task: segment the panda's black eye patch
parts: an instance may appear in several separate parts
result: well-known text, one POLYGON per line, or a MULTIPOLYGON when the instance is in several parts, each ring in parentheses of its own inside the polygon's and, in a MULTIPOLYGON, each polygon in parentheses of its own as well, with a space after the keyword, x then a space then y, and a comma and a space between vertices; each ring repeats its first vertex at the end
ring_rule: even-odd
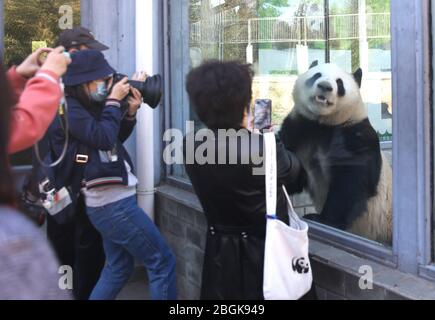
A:
POLYGON ((345 87, 344 89, 344 84, 342 80, 343 79, 337 79, 338 91, 337 93, 339 97, 341 97, 345 96, 346 92, 345 87))
POLYGON ((315 75, 306 81, 306 86, 308 87, 312 87, 316 81, 322 77, 322 74, 320 73, 316 73, 315 75))

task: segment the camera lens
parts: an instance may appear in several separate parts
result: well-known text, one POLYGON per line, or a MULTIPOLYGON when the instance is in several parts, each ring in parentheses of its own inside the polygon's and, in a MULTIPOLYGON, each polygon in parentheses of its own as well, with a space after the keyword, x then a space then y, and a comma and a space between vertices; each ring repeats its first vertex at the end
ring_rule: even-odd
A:
MULTIPOLYGON (((162 77, 159 75, 155 75, 155 76, 147 78, 146 82, 130 80, 129 84, 140 92, 143 98, 143 102, 150 106, 151 108, 155 109, 159 104, 161 100, 162 96, 162 77)), ((118 73, 113 76, 113 85, 114 85, 126 77, 125 75, 118 73)), ((130 96, 132 95, 130 92, 130 96)))

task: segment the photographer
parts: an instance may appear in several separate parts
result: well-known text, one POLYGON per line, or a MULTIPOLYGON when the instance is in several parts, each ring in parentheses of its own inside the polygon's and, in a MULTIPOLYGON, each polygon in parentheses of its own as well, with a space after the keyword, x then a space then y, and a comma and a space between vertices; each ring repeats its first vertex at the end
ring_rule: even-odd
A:
MULTIPOLYGON (((148 272, 150 283, 151 298, 158 300, 176 299, 175 258, 159 232, 153 223, 138 205, 136 199, 136 191, 137 179, 134 174, 133 164, 123 144, 130 136, 136 124, 136 113, 142 102, 141 93, 129 85, 126 78, 113 85, 114 69, 110 67, 101 52, 94 50, 85 50, 73 53, 73 62, 64 78, 69 108, 68 115, 70 122, 70 139, 69 156, 56 171, 56 180, 67 186, 73 178, 77 178, 71 168, 78 159, 84 160, 86 166, 83 177, 78 177, 85 182, 82 190, 85 196, 86 211, 93 225, 102 235, 106 257, 106 265, 96 286, 91 295, 91 300, 111 300, 115 298, 133 274, 135 258, 144 264, 148 272), (122 102, 130 94, 125 115, 121 108, 122 102)), ((60 155, 62 147, 61 142, 66 138, 58 120, 50 129, 49 140, 55 154, 60 155)))
MULTIPOLYGON (((71 223, 60 225, 51 216, 47 215, 47 235, 62 265, 67 265, 72 266, 74 273, 74 295, 77 300, 88 300, 90 295, 98 280, 103 269, 105 261, 104 251, 101 237, 97 230, 93 227, 86 213, 86 209, 83 196, 80 196, 75 207, 75 219, 71 223)), ((68 29, 64 31, 59 35, 58 44, 66 48, 66 51, 72 54, 79 51, 92 49, 103 51, 110 49, 107 46, 97 41, 91 31, 82 27, 75 27, 72 29, 68 29)), ((39 144, 43 154, 49 153, 50 146, 46 138, 39 144)), ((35 163, 36 170, 38 170, 37 163, 35 163)))
MULTIPOLYGON (((60 78, 66 71, 67 67, 71 60, 63 54, 65 48, 59 47, 55 49, 44 48, 38 50, 32 54, 19 66, 11 68, 7 74, 13 94, 12 101, 15 106, 12 110, 11 121, 11 135, 9 143, 8 153, 11 154, 24 150, 32 146, 44 136, 45 132, 55 116, 61 97, 60 78), (46 61, 41 63, 41 54, 48 53, 46 61)), ((2 91, 2 95, 7 94, 2 91)))

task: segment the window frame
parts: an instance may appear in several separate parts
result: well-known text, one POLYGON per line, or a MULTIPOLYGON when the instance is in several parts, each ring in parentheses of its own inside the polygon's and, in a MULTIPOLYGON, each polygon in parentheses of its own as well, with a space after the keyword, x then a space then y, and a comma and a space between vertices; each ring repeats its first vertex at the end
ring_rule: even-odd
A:
POLYGON ((434 107, 435 107, 433 98, 435 86, 433 74, 434 74, 435 58, 433 49, 435 40, 434 36, 435 26, 433 19, 435 16, 435 3, 432 1, 425 1, 420 9, 426 16, 427 21, 422 23, 421 28, 425 29, 421 36, 422 37, 423 51, 421 57, 422 70, 420 72, 424 82, 423 101, 423 107, 420 113, 420 117, 424 124, 421 129, 420 134, 424 136, 424 141, 420 141, 422 152, 420 162, 424 167, 423 180, 421 184, 424 188, 426 197, 421 200, 422 204, 424 208, 419 216, 419 235, 418 244, 419 252, 422 252, 418 266, 418 271, 420 276, 431 280, 435 280, 435 209, 435 196, 434 192, 435 182, 435 166, 434 162, 435 158, 435 148, 434 133, 435 126, 434 107))
MULTIPOLYGON (((311 223, 311 237, 359 256, 411 274, 435 280, 435 266, 432 260, 432 210, 431 135, 431 124, 430 83, 431 71, 429 38, 430 14, 430 4, 428 0, 413 0, 404 2, 391 1, 392 81, 393 102, 394 106, 393 121, 393 142, 382 144, 383 149, 393 145, 393 244, 391 248, 383 246, 375 242, 322 225, 311 223), (400 63, 404 61, 415 63, 400 63)), ((164 0, 165 38, 165 49, 166 104, 165 129, 169 128, 174 115, 172 111, 170 79, 173 75, 170 71, 171 36, 169 26, 172 22, 169 15, 170 2, 175 0, 164 0)), ((172 175, 172 168, 164 165, 166 183, 191 191, 192 187, 188 182, 172 175)), ((184 21, 179 39, 188 39, 188 22, 184 21)), ((188 10, 189 0, 176 0, 181 2, 181 15, 188 10)))
POLYGON ((394 252, 398 258, 398 268, 402 271, 435 279, 435 274, 431 275, 433 269, 431 249, 432 209, 431 152, 430 148, 431 144, 430 121, 431 110, 430 97, 431 93, 430 74, 431 65, 430 60, 430 4, 428 0, 421 1, 415 0, 400 3, 392 1, 392 14, 393 60, 393 99, 396 110, 393 120, 393 166, 397 169, 393 172, 394 182, 393 204, 395 208, 393 217, 394 225, 394 252), (400 64, 401 61, 414 61, 415 63, 400 64), (402 238, 398 235, 410 235, 402 238), (417 190, 410 194, 409 190, 417 190), (415 105, 415 109, 408 107, 415 105))

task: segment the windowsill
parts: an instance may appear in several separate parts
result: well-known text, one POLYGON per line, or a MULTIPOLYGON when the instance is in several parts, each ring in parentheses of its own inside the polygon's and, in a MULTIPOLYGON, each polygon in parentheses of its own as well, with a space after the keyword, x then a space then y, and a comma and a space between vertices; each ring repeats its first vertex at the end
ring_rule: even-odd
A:
POLYGON ((194 209, 196 211, 203 213, 203 209, 198 198, 195 193, 188 191, 184 189, 173 186, 166 184, 157 187, 157 194, 160 194, 167 198, 187 207, 194 209))
MULTIPOLYGON (((435 299, 435 283, 431 281, 401 272, 394 268, 383 265, 369 259, 364 259, 346 251, 321 242, 317 240, 310 240, 310 251, 312 255, 313 264, 321 271, 315 276, 317 285, 336 293, 338 297, 343 297, 359 299, 362 297, 369 299, 409 299, 413 300, 428 299, 435 299), (368 266, 372 268, 373 272, 373 290, 361 291, 358 287, 359 280, 362 275, 359 273, 361 266, 368 266), (331 273, 336 275, 331 277, 331 273)), ((196 212, 201 213, 203 212, 201 205, 196 195, 192 192, 170 185, 165 184, 157 188, 157 195, 165 198, 192 209, 196 212)))

